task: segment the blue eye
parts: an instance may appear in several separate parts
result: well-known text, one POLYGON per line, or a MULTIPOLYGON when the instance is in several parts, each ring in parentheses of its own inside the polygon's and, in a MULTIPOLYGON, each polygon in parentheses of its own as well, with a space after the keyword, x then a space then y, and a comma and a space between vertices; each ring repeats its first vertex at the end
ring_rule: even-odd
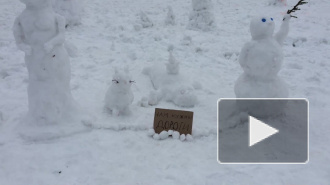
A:
POLYGON ((266 22, 266 19, 264 18, 262 18, 262 22, 266 22))
POLYGON ((271 21, 273 21, 273 18, 271 18, 271 21))

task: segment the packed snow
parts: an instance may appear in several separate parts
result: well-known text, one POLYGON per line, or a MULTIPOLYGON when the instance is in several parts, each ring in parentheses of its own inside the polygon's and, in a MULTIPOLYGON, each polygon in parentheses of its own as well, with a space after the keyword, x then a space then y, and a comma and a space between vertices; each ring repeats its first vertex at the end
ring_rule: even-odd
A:
MULTIPOLYGON (((173 0, 154 1, 150 0, 114 0, 110 2, 103 0, 88 1, 82 0, 81 24, 69 26, 64 30, 66 43, 56 49, 55 59, 51 56, 50 62, 56 61, 63 64, 59 68, 71 69, 71 73, 55 74, 64 81, 58 81, 67 85, 71 76, 70 86, 64 91, 71 94, 84 118, 74 118, 73 122, 47 125, 27 125, 26 117, 30 109, 28 101, 31 99, 52 101, 49 104, 58 106, 57 94, 50 99, 35 93, 53 93, 61 88, 54 87, 55 82, 31 82, 35 73, 30 73, 30 52, 32 57, 43 57, 51 47, 43 48, 46 40, 38 36, 35 43, 40 46, 17 45, 13 32, 14 21, 26 7, 21 1, 1 0, 0 5, 0 161, 0 184, 13 184, 17 185, 34 184, 97 184, 101 185, 116 184, 261 184, 314 184, 327 185, 330 181, 329 113, 330 107, 330 52, 330 15, 328 11, 330 7, 328 0, 317 0, 311 1, 293 14, 299 18, 290 20, 290 30, 280 49, 283 54, 283 62, 276 76, 286 82, 290 98, 307 98, 310 103, 310 125, 309 162, 304 165, 220 165, 217 161, 217 99, 222 98, 236 98, 234 87, 237 79, 245 72, 240 65, 241 50, 247 42, 251 41, 250 22, 255 16, 263 15, 273 19, 277 34, 287 9, 293 8, 297 1, 289 1, 280 6, 270 5, 269 0, 255 1, 232 0, 227 2, 215 0, 210 1, 211 5, 205 7, 200 15, 205 15, 197 25, 203 25, 201 29, 190 29, 189 26, 196 17, 190 0, 177 1, 173 0), (135 95, 132 104, 127 104, 131 113, 124 116, 116 116, 104 111, 106 91, 113 86, 114 68, 123 69, 127 66, 134 81, 129 89, 135 95), (163 140, 151 131, 156 107, 161 108, 194 111, 193 131, 191 136, 182 136, 177 132, 162 135, 163 140), (173 45, 172 55, 180 67, 178 74, 168 74, 166 65, 170 59, 169 45, 173 45), (168 18, 169 5, 175 18, 175 25, 163 23, 168 18), (44 88, 42 92, 31 88, 35 83, 44 88), (75 58, 68 58, 74 50, 75 45, 77 53, 75 58), (34 55, 34 47, 40 47, 38 54, 34 55), (184 105, 193 100, 193 105, 184 105), (174 96, 164 96, 164 92, 169 94, 174 96)), ((49 39, 54 36, 52 20, 44 24, 29 24, 38 35, 42 34, 49 39)), ((243 113, 233 119, 233 124, 246 121, 246 115, 243 113)), ((236 134, 240 134, 246 123, 230 129, 236 134)), ((40 18, 56 20, 50 10, 40 18)), ((32 65, 45 65, 38 62, 32 65)), ((296 126, 290 125, 293 130, 296 126)), ((27 35, 24 39, 32 37, 27 35)))

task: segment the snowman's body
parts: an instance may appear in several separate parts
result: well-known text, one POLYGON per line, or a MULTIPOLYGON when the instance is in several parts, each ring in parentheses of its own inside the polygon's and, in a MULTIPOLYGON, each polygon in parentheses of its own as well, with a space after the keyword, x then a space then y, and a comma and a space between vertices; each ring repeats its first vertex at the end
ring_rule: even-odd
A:
MULTIPOLYGON (((252 37, 252 41, 248 42, 242 49, 240 55, 239 62, 245 73, 243 73, 236 82, 235 87, 235 93, 237 98, 287 98, 289 94, 288 89, 284 81, 280 79, 277 75, 281 68, 283 61, 283 54, 281 46, 288 33, 288 22, 290 17, 286 15, 279 32, 274 37, 273 34, 275 25, 271 17, 257 17, 251 21, 250 29, 252 37)), ((255 106, 241 106, 249 112, 259 116, 264 116, 273 115, 281 112, 284 104, 278 105, 274 105, 272 110, 266 112, 263 105, 255 106)))
POLYGON ((69 116, 72 111, 75 104, 70 91, 70 63, 68 55, 64 45, 65 40, 64 37, 64 19, 60 16, 55 14, 53 11, 49 0, 20 0, 26 4, 26 8, 15 21, 13 30, 18 48, 25 52, 25 60, 29 75, 28 93, 29 113, 29 118, 33 123, 42 124, 50 124, 59 122, 64 116, 69 116))

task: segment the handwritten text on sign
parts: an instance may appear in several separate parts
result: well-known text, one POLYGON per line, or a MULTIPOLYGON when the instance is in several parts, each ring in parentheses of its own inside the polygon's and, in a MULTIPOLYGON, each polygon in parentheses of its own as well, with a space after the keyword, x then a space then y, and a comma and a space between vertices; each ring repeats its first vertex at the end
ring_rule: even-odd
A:
POLYGON ((159 133, 164 130, 169 131, 167 130, 172 130, 177 131, 181 134, 192 134, 193 113, 194 112, 176 110, 162 109, 157 108, 155 109, 154 124, 154 129, 156 133, 159 133))

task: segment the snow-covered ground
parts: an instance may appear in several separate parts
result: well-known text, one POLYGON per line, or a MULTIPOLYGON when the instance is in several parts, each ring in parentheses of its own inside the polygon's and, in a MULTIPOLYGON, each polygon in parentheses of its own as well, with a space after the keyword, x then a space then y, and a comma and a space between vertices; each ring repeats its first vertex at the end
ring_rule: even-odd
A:
POLYGON ((73 95, 78 103, 95 117, 94 129, 47 140, 25 140, 17 135, 17 125, 27 112, 27 85, 28 75, 24 60, 24 54, 17 49, 12 32, 13 21, 25 7, 18 0, 0 0, 0 7, 0 184, 13 184, 17 185, 34 184, 96 184, 100 185, 113 184, 325 184, 330 184, 330 127, 328 114, 330 110, 330 36, 330 4, 328 0, 313 0, 296 12, 298 19, 291 19, 291 30, 283 46, 284 62, 279 76, 289 84, 290 98, 307 98, 310 103, 310 159, 308 164, 302 165, 221 165, 217 163, 217 98, 234 98, 234 83, 242 72, 238 62, 239 53, 244 44, 250 40, 249 25, 251 18, 261 12, 273 17, 278 31, 284 13, 297 2, 289 0, 287 6, 268 6, 268 0, 257 1, 233 0, 226 2, 214 0, 212 10, 215 14, 216 29, 209 32, 200 32, 186 29, 191 9, 191 0, 114 0, 110 2, 105 0, 83 1, 82 25, 67 28, 66 38, 78 48, 78 57, 71 59, 72 76, 71 85, 73 95), (173 55, 180 64, 180 74, 190 75, 190 80, 202 83, 202 89, 195 91, 199 102, 194 108, 182 108, 162 100, 156 107, 172 109, 184 109, 194 112, 193 142, 185 142, 169 139, 158 142, 147 136, 147 129, 152 127, 155 106, 142 107, 137 104, 143 97, 147 97, 153 88, 150 78, 142 73, 143 68, 157 64, 164 65, 168 60, 168 45, 174 45, 173 55), (132 115, 125 117, 113 117, 103 112, 104 96, 111 82, 115 67, 123 68, 129 66, 131 76, 137 82, 131 86, 134 96, 134 101, 131 107, 132 115), (172 7, 176 20, 176 26, 165 26, 168 6, 172 7), (143 28, 140 18, 141 10, 145 13, 153 23, 153 27, 143 28))

